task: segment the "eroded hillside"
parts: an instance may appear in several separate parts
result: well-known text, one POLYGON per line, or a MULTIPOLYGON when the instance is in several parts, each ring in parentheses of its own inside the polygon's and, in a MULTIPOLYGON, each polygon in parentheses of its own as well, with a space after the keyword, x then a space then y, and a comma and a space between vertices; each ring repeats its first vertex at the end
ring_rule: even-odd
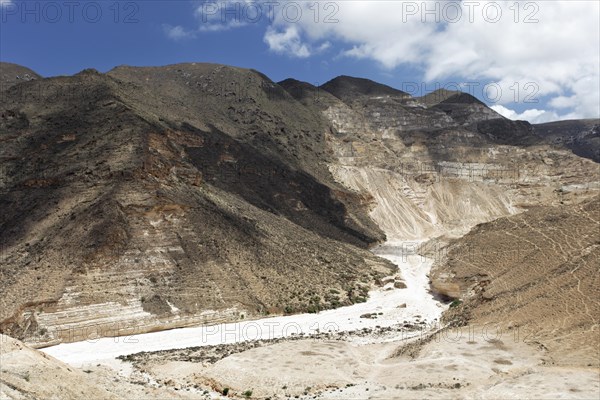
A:
POLYGON ((563 364, 598 366, 600 301, 600 197, 579 204, 566 206, 537 207, 518 215, 498 219, 489 223, 478 225, 462 238, 451 241, 447 247, 437 246, 428 250, 437 258, 431 277, 434 289, 452 298, 460 299, 463 303, 452 308, 446 318, 455 323, 488 324, 517 333, 547 350, 554 361, 563 364))

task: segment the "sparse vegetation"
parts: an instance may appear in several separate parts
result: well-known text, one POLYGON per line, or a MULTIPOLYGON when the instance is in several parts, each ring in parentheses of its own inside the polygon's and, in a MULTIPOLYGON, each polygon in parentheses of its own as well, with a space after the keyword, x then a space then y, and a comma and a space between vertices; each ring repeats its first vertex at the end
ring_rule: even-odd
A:
POLYGON ((456 299, 451 302, 449 307, 452 308, 454 308, 460 306, 462 303, 462 301, 458 299, 456 299))
POLYGON ((307 307, 306 311, 309 313, 315 313, 319 312, 319 306, 317 305, 311 304, 307 307))

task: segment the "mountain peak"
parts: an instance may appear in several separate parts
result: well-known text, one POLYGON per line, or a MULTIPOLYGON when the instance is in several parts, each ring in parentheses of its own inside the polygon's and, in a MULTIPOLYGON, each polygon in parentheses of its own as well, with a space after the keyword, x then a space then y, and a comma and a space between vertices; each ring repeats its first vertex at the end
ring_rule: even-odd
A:
POLYGON ((353 100, 358 97, 362 97, 366 96, 371 97, 409 97, 408 93, 399 90, 383 84, 367 79, 342 75, 335 78, 319 87, 345 102, 353 100))
POLYGON ((459 91, 455 91, 444 89, 442 88, 431 92, 421 97, 417 98, 419 102, 424 104, 428 107, 430 107, 440 103, 457 94, 462 93, 459 91))
MULTIPOLYGON (((453 104, 474 104, 486 106, 483 102, 478 99, 470 94, 463 92, 456 92, 442 101, 440 103, 453 104)), ((450 93, 450 91, 447 92, 450 93)))
POLYGON ((33 80, 42 78, 39 74, 28 68, 17 64, 6 62, 0 62, 0 84, 3 90, 21 82, 33 80))

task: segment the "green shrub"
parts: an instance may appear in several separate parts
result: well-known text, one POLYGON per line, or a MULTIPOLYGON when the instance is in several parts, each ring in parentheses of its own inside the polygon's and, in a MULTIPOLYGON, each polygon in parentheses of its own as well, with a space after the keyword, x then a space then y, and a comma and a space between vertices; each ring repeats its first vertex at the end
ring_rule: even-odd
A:
POLYGON ((462 301, 458 299, 456 299, 452 301, 450 305, 450 308, 453 308, 457 307, 462 304, 462 301))
POLYGON ((320 306, 317 304, 310 304, 306 309, 308 313, 316 313, 320 311, 320 306))
POLYGON ((247 390, 241 394, 243 395, 243 396, 247 398, 250 398, 251 397, 253 392, 251 391, 253 390, 247 390))
POLYGON ((227 387, 223 389, 222 394, 225 396, 227 396, 229 392, 230 389, 227 387))

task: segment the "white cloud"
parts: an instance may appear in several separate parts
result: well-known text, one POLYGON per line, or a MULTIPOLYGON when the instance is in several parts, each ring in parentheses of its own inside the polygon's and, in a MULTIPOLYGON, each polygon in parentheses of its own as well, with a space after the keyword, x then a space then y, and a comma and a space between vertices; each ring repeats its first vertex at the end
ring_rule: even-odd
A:
POLYGON ((560 109, 569 108, 571 108, 577 105, 577 96, 559 96, 554 98, 549 102, 549 103, 552 107, 560 109))
POLYGON ((287 54, 294 57, 303 58, 309 57, 311 53, 307 45, 302 43, 296 26, 291 25, 280 31, 270 26, 265 34, 264 39, 272 51, 282 54, 287 54))
POLYGON ((4 7, 12 4, 12 0, 0 0, 0 7, 4 7))
POLYGON ((195 32, 187 30, 181 26, 177 25, 178 26, 163 25, 163 28, 167 36, 171 39, 176 40, 180 40, 195 37, 195 32))
MULTIPOLYGON (((294 3, 301 8, 300 19, 296 22, 291 22, 283 8, 275 8, 273 27, 281 31, 290 26, 294 26, 298 36, 297 42, 308 47, 324 41, 339 40, 348 43, 349 47, 342 51, 343 55, 361 58, 370 58, 380 62, 387 68, 393 68, 403 62, 418 62, 423 55, 419 48, 419 43, 423 43, 432 32, 436 29, 434 25, 424 25, 416 20, 407 20, 405 24, 398 20, 402 10, 402 2, 394 1, 355 1, 330 3, 301 1, 294 3)), ((295 11, 287 14, 296 15, 295 11)))
POLYGON ((557 120, 562 119, 556 113, 543 110, 535 109, 528 109, 521 113, 519 113, 513 110, 501 105, 494 105, 490 107, 498 113, 503 116, 509 119, 514 120, 524 120, 534 124, 548 122, 557 120))
POLYGON ((271 51, 279 54, 283 54, 297 58, 306 58, 310 56, 324 52, 331 48, 331 43, 327 41, 316 45, 309 44, 301 40, 300 35, 296 26, 290 25, 280 30, 273 27, 268 27, 263 39, 271 51))
MULTIPOLYGON (((275 20, 265 35, 265 41, 273 52, 307 56, 314 53, 308 50, 326 41, 335 41, 343 46, 342 56, 375 60, 389 71, 403 64, 410 64, 422 69, 425 82, 431 83, 453 77, 471 81, 495 81, 502 91, 495 102, 497 106, 513 103, 533 103, 543 97, 549 98, 547 106, 554 109, 547 111, 532 109, 518 115, 536 120, 558 116, 557 109, 564 116, 579 118, 600 116, 600 45, 599 28, 600 2, 580 1, 546 1, 542 2, 522 1, 367 1, 335 2, 339 10, 324 10, 322 2, 319 17, 315 17, 313 2, 300 2, 303 12, 299 22, 290 22, 279 12, 275 12, 275 20), (325 16, 334 12, 338 23, 324 23, 325 16)), ((538 103, 537 107, 547 107, 538 103)))
MULTIPOLYGON (((193 14, 197 21, 197 26, 192 29, 187 29, 180 25, 173 26, 168 24, 163 25, 164 30, 167 37, 173 40, 178 40, 197 37, 199 32, 218 32, 248 26, 255 18, 256 14, 252 12, 257 9, 259 2, 252 0, 227 0, 215 1, 203 0, 194 10, 193 14)), ((258 20, 262 19, 262 14, 258 20)))

